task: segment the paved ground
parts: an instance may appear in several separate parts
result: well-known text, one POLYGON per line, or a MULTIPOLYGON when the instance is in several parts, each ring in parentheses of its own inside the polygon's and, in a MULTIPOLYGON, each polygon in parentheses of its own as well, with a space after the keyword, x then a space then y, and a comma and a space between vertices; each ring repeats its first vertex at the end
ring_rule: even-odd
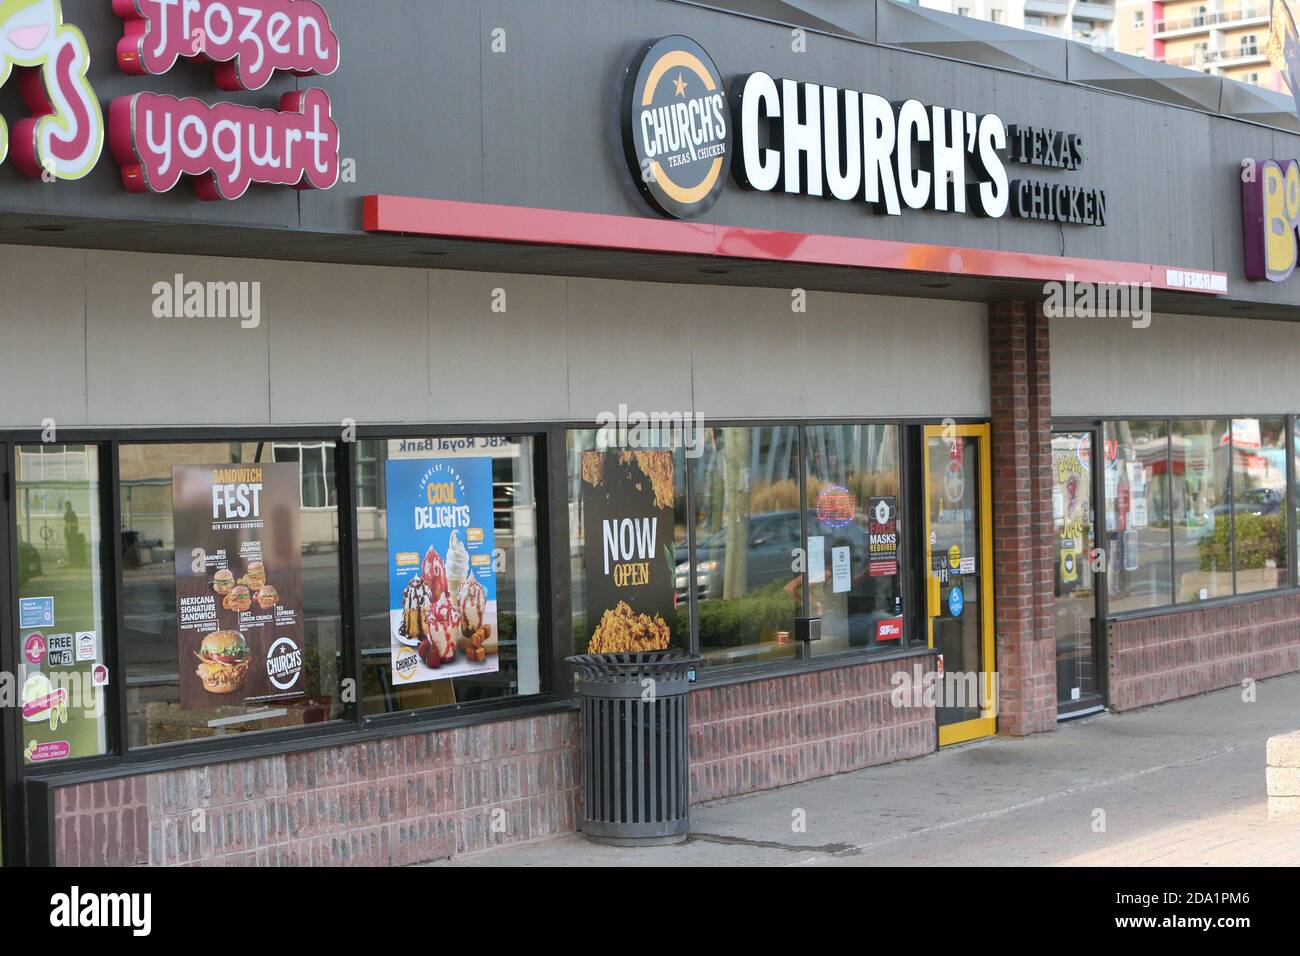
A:
POLYGON ((454 865, 1199 865, 1300 865, 1300 820, 1267 820, 1264 784, 1266 738, 1300 729, 1300 679, 1299 675, 1258 683, 1255 703, 1245 703, 1239 688, 1124 715, 1105 715, 1063 725, 1054 733, 1023 739, 1002 738, 970 744, 917 759, 700 806, 692 812, 692 840, 681 846, 635 850, 596 847, 576 837, 497 850, 458 860, 454 865), (793 823, 802 814, 807 828, 799 833, 793 823))

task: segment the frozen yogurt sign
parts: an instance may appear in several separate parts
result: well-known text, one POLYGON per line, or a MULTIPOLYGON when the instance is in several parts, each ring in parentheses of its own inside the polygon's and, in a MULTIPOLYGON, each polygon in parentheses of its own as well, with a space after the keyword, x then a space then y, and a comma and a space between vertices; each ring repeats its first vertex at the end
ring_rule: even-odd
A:
POLYGON ((48 181, 83 179, 96 165, 102 152, 104 133, 102 110, 86 77, 90 64, 89 48, 80 29, 64 22, 60 0, 0 0, 0 85, 16 73, 29 116, 14 123, 11 134, 4 118, 0 116, 0 163, 12 152, 15 165, 25 176, 48 181))
MULTIPOLYGON (((110 142, 126 188, 134 192, 167 192, 186 176, 195 178, 197 194, 204 200, 238 199, 253 182, 328 190, 339 180, 340 137, 326 92, 310 88, 283 94, 276 109, 230 103, 209 104, 201 100, 147 92, 115 100, 110 107, 110 142)), ((302 76, 333 74, 339 66, 340 43, 322 6, 311 0, 113 0, 114 11, 124 22, 124 35, 117 49, 119 68, 133 76, 160 76, 171 70, 180 59, 213 62, 216 86, 223 91, 260 90, 279 72, 302 76)))

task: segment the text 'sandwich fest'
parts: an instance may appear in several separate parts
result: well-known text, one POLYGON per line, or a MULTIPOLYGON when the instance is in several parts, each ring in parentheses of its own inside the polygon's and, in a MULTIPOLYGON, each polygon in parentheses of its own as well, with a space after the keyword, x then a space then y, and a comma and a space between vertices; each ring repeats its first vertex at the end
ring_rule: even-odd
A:
POLYGON ((671 36, 652 43, 641 52, 629 70, 624 89, 624 142, 627 159, 646 199, 661 213, 679 219, 695 218, 709 211, 722 193, 730 166, 732 137, 726 87, 716 66, 701 46, 687 37, 671 36))
POLYGON ((291 463, 180 466, 173 468, 176 591, 181 707, 189 709, 289 700, 305 696, 300 514, 300 465, 291 463))

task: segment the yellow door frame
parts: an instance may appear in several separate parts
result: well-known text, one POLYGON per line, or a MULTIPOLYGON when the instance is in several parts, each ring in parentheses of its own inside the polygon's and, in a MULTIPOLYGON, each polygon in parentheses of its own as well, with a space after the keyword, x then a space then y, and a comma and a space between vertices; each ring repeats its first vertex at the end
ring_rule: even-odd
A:
POLYGON ((946 746, 996 734, 997 692, 995 650, 991 472, 991 427, 987 424, 969 425, 929 425, 924 428, 924 474, 925 561, 928 647, 934 648, 934 619, 941 614, 939 580, 933 572, 930 502, 930 439, 977 439, 979 467, 980 557, 982 569, 980 596, 983 700, 989 705, 982 709, 980 717, 938 727, 939 746, 946 746))

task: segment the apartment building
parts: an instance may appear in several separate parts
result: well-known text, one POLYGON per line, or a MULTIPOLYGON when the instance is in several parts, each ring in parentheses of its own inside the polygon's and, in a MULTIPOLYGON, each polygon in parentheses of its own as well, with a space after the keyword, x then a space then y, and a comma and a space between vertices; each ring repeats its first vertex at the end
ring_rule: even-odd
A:
POLYGON ((1108 48, 1115 47, 1114 27, 1116 16, 1116 0, 1098 0, 1094 2, 1072 2, 1068 0, 919 0, 920 6, 1075 40, 1108 48))
POLYGON ((1193 69, 1284 92, 1287 88, 1280 75, 1265 58, 1264 49, 1268 34, 1270 9, 1267 0, 1118 0, 1115 36, 1118 50, 1186 68, 1193 69))

